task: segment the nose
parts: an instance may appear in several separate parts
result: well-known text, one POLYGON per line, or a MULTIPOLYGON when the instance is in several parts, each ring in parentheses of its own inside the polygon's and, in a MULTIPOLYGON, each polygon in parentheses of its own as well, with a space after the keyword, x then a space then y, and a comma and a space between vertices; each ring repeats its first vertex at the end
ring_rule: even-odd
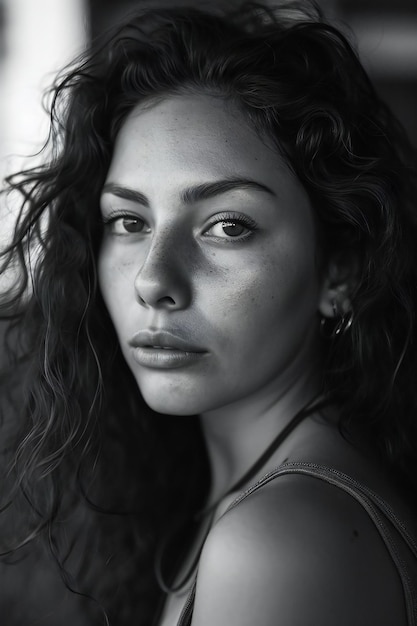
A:
POLYGON ((164 234, 154 237, 140 268, 136 275, 134 284, 137 300, 143 306, 148 308, 175 310, 187 308, 191 301, 191 277, 189 273, 185 247, 173 233, 168 231, 164 234))

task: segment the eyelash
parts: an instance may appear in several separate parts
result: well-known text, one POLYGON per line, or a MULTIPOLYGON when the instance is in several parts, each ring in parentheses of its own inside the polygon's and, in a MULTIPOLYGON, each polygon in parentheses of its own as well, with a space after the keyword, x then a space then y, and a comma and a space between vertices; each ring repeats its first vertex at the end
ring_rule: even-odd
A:
MULTIPOLYGON (((218 224, 231 222, 242 226, 248 230, 248 232, 242 235, 236 237, 228 236, 231 238, 211 236, 214 238, 212 239, 222 240, 226 239, 228 243, 239 243, 251 237, 258 228, 257 224, 252 219, 245 215, 234 213, 223 213, 213 216, 203 234, 203 235, 208 237, 207 232, 212 228, 218 224)), ((102 216, 101 220, 105 227, 109 227, 119 220, 126 219, 142 221, 146 227, 146 222, 139 216, 126 212, 115 212, 110 214, 106 217, 102 216)), ((141 234, 142 231, 129 233, 127 230, 125 235, 141 234)))
MULTIPOLYGON (((146 226, 146 222, 140 216, 136 215, 126 212, 122 212, 116 211, 118 212, 110 213, 107 217, 102 216, 101 219, 103 225, 108 228, 115 224, 119 220, 127 219, 134 221, 139 221, 143 222, 144 226, 146 226)), ((126 231, 125 235, 134 234, 136 233, 130 233, 126 231)), ((135 234, 141 234, 140 233, 135 234)))
MULTIPOLYGON (((247 229, 249 232, 237 237, 231 237, 226 241, 229 243, 239 243, 251 237, 258 228, 257 224, 252 219, 245 215, 234 213, 223 213, 221 214, 216 214, 211 220, 208 226, 205 230, 204 235, 208 236, 207 232, 216 225, 218 224, 230 222, 240 225, 247 229)), ((218 239, 226 239, 222 237, 212 237, 218 239)))

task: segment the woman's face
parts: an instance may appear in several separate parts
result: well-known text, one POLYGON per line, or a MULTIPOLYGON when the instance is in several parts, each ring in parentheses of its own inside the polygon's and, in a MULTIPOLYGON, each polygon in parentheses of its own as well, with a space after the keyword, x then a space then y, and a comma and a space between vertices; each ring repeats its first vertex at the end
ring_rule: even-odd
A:
POLYGON ((99 277, 102 294, 116 330, 123 353, 146 402, 156 411, 178 415, 201 413, 229 405, 274 388, 278 394, 310 374, 317 356, 317 311, 322 290, 317 269, 315 226, 309 198, 280 156, 257 135, 237 108, 221 99, 208 96, 175 96, 145 109, 136 108, 126 120, 118 136, 101 199, 101 211, 105 226, 99 261, 99 277))

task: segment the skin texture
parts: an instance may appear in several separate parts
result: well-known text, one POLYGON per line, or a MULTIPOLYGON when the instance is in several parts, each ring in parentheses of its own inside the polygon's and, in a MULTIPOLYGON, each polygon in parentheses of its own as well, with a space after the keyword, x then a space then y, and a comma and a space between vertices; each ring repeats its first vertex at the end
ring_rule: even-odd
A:
POLYGON ((220 520, 209 536, 200 563, 193 626, 248 626, 255 623, 264 626, 334 626, 405 625, 407 622, 402 599, 402 588, 390 558, 368 516, 348 495, 339 492, 333 487, 311 478, 290 476, 276 481, 247 500, 220 520))
POLYGON ((310 377, 317 355, 316 341, 321 282, 318 276, 314 218, 307 195, 277 153, 258 137, 239 112, 221 100, 206 96, 186 96, 169 99, 144 110, 137 108, 127 119, 118 136, 102 199, 102 213, 105 221, 127 212, 132 220, 143 220, 142 232, 129 233, 121 218, 107 225, 99 260, 100 285, 107 306, 114 323, 124 355, 148 404, 157 411, 173 414, 205 413, 273 389, 280 395, 310 377), (139 329, 167 329, 180 334, 207 354, 186 367, 168 370, 145 367, 136 362, 129 341, 139 329), (234 189, 207 199, 186 203, 180 197, 190 187, 236 177, 253 180, 268 187, 270 192, 249 188, 234 189), (255 229, 243 227, 241 237, 226 236, 220 222, 223 217, 250 219, 255 229), (131 189, 146 196, 149 205, 119 197, 110 185, 131 189))

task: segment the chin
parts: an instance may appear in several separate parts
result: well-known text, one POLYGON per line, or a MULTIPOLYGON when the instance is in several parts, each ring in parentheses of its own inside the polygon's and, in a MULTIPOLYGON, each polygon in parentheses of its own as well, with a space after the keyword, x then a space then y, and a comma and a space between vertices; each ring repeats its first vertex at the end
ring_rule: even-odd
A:
POLYGON ((148 398, 143 394, 142 394, 146 404, 154 411, 158 413, 176 416, 189 416, 198 414, 202 412, 199 408, 193 408, 197 405, 193 403, 180 402, 176 403, 169 400, 164 401, 164 398, 148 398))
POLYGON ((199 415, 228 404, 222 394, 215 394, 206 381, 199 380, 195 377, 177 376, 173 375, 167 376, 156 375, 152 372, 140 373, 134 372, 138 387, 145 402, 151 409, 159 413, 177 416, 186 416, 199 415))
POLYGON ((148 390, 143 385, 139 386, 144 402, 153 410, 159 413, 176 416, 186 416, 199 415, 217 409, 226 404, 221 398, 217 398, 217 402, 213 394, 208 394, 206 389, 202 393, 198 393, 196 389, 181 389, 179 393, 161 388, 148 390))
POLYGON ((202 385, 198 379, 186 370, 185 372, 176 370, 163 371, 136 367, 132 371, 143 399, 150 408, 158 413, 179 416, 189 416, 201 413, 207 405, 209 398, 206 384, 202 385))
POLYGON ((179 394, 169 390, 164 390, 160 388, 155 390, 153 389, 149 390, 139 385, 142 397, 147 405, 154 411, 162 414, 166 414, 176 416, 189 416, 199 414, 207 409, 207 403, 200 398, 196 397, 195 393, 183 391, 179 394))

